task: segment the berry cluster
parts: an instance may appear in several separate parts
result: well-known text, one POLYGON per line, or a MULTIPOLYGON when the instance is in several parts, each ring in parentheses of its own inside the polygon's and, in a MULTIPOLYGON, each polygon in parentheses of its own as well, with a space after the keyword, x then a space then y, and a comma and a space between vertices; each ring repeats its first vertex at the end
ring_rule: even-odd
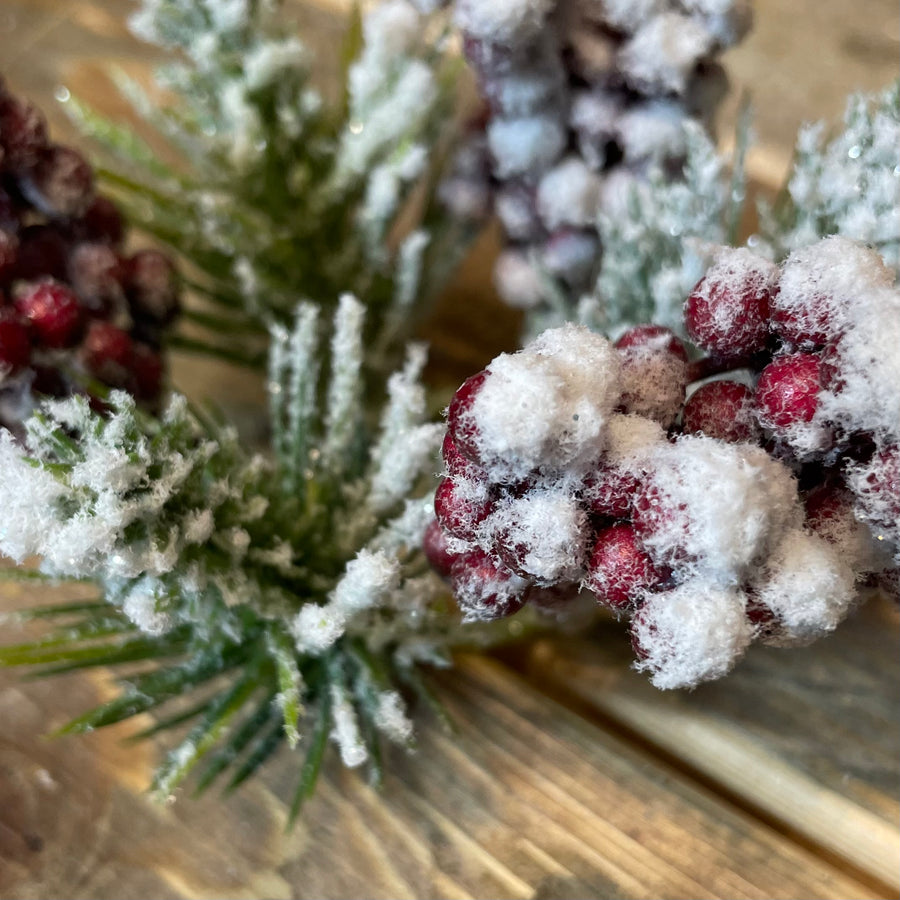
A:
POLYGON ((113 201, 95 193, 92 168, 76 150, 50 141, 44 116, 33 104, 13 94, 0 80, 0 424, 15 429, 33 408, 35 395, 66 396, 95 379, 111 387, 128 389, 142 402, 152 406, 160 395, 163 372, 160 340, 180 309, 175 267, 167 256, 150 248, 124 255, 125 224, 113 201))
POLYGON ((723 249, 685 304, 687 331, 707 356, 691 362, 683 342, 663 327, 634 327, 613 343, 574 324, 546 332, 518 353, 502 355, 462 385, 450 405, 443 454, 446 470, 435 497, 436 522, 428 529, 424 546, 432 565, 448 579, 467 618, 492 618, 513 613, 529 602, 558 607, 580 591, 591 591, 604 606, 629 617, 638 664, 662 688, 684 687, 725 674, 755 638, 780 646, 806 643, 832 630, 852 607, 862 586, 876 582, 895 589, 900 558, 900 322, 900 296, 876 253, 837 237, 792 254, 780 268, 743 249, 723 249))
POLYGON ((739 40, 750 25, 750 8, 744 0, 494 0, 455 0, 455 20, 463 36, 463 51, 474 72, 488 108, 443 190, 449 206, 462 216, 484 215, 491 200, 509 241, 495 268, 498 291, 510 305, 531 310, 545 301, 544 279, 550 275, 573 301, 589 286, 598 256, 597 213, 623 207, 632 186, 654 165, 674 174, 680 169, 685 150, 684 122, 697 121, 707 125, 726 88, 725 75, 715 60, 722 50, 739 40))

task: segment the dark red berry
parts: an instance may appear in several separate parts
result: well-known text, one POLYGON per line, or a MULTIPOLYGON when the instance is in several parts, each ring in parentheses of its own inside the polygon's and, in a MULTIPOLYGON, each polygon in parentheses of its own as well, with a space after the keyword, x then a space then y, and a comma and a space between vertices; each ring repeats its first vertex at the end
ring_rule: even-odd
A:
POLYGON ((125 264, 124 286, 132 314, 136 320, 145 321, 155 324, 164 325, 172 321, 179 311, 178 285, 174 266, 169 257, 159 251, 147 249, 137 252, 125 264))
POLYGON ((129 385, 135 397, 139 400, 150 403, 155 401, 161 396, 164 370, 162 358, 160 354, 150 347, 143 343, 133 342, 133 355, 131 361, 131 371, 132 377, 129 385))
POLYGON ((14 373, 27 366, 30 359, 31 345, 27 327, 16 312, 8 307, 0 308, 0 368, 6 374, 14 373))
POLYGON ((2 148, 2 167, 8 171, 18 174, 36 165, 42 152, 48 145, 46 122, 41 112, 32 104, 5 94, 0 101, 0 148, 2 148))
POLYGON ((485 520, 492 510, 492 503, 487 487, 481 483, 463 479, 443 478, 439 484, 435 494, 435 513, 442 527, 450 534, 463 540, 470 540, 474 539, 478 525, 485 520))
POLYGON ((74 345, 79 338, 83 322, 83 312, 76 296, 68 287, 53 281, 45 281, 29 286, 15 299, 15 307, 20 314, 30 322, 33 335, 38 345, 49 348, 61 348, 74 345))
POLYGON ((836 336, 832 320, 832 298, 822 293, 811 293, 800 301, 795 297, 790 305, 783 302, 780 292, 776 291, 772 298, 770 313, 772 328, 785 344, 807 350, 812 350, 827 343, 836 336))
POLYGON ((682 429, 684 433, 700 434, 730 442, 754 441, 757 436, 757 429, 753 414, 753 391, 747 386, 739 382, 720 380, 704 384, 693 393, 685 404, 682 415, 682 429))
POLYGON ((662 583, 664 576, 655 566, 643 546, 634 528, 626 524, 618 524, 602 530, 597 535, 589 560, 584 585, 596 595, 599 601, 617 611, 626 611, 635 607, 645 593, 662 583))
POLYGON ((102 195, 97 195, 76 225, 77 232, 84 240, 108 243, 112 246, 117 247, 122 243, 125 232, 125 223, 119 210, 112 200, 102 195))
POLYGON ((663 351, 673 354, 683 361, 688 363, 688 353, 682 341, 669 329, 663 326, 651 324, 640 324, 629 329, 621 335, 615 343, 617 349, 639 348, 657 351, 663 351))
POLYGON ((0 228, 0 283, 7 283, 15 274, 18 259, 19 241, 15 233, 4 229, 0 228))
POLYGON ((478 428, 471 414, 471 408, 475 398, 490 374, 484 370, 467 379, 456 392, 449 405, 447 415, 448 429, 457 448, 463 455, 477 462, 479 461, 478 428))
POLYGON ((816 354, 796 353, 791 355, 777 358, 762 370, 757 384, 755 400, 756 410, 760 423, 770 429, 785 429, 798 424, 811 422, 819 405, 819 395, 821 388, 821 360, 816 354))
POLYGON ((433 519, 426 528, 423 538, 422 548, 427 560, 435 571, 443 577, 449 577, 454 561, 461 555, 450 550, 447 536, 437 519, 433 519))
POLYGON ((765 349, 769 331, 768 321, 772 284, 772 266, 764 260, 755 261, 746 251, 730 251, 725 257, 716 263, 694 289, 685 303, 684 314, 685 323, 689 336, 701 347, 714 356, 731 360, 746 359, 765 349))
POLYGON ((649 658, 650 654, 650 648, 645 646, 641 641, 640 637, 641 631, 647 630, 651 637, 656 636, 656 627, 652 624, 646 629, 646 622, 650 614, 643 608, 638 608, 632 619, 630 630, 631 645, 637 661, 643 661, 649 658))
POLYGON ((506 617, 518 612, 525 604, 528 583, 510 572, 481 550, 475 549, 459 556, 452 564, 450 579, 453 591, 461 610, 467 619, 490 620, 506 617))
POLYGON ((69 147, 58 145, 53 145, 43 151, 38 162, 20 181, 21 192, 39 211, 52 218, 69 219, 83 215, 93 200, 93 174, 90 166, 80 153, 69 147))
POLYGON ((568 606, 577 598, 579 591, 579 585, 569 582, 562 582, 549 586, 541 586, 534 584, 528 586, 524 594, 525 602, 539 609, 550 612, 558 611, 568 606))
POLYGON ((638 486, 638 480, 636 475, 614 467, 600 467, 585 479, 582 495, 582 499, 589 511, 595 515, 617 519, 630 519, 634 497, 638 486))
POLYGON ((879 450, 868 463, 855 473, 851 480, 850 485, 857 502, 868 519, 876 523, 895 529, 900 518, 900 444, 890 444, 879 450))
POLYGON ((54 225, 35 224, 23 228, 19 237, 19 248, 13 277, 26 281, 34 281, 47 277, 61 280, 66 278, 69 246, 66 238, 58 227, 54 225))
POLYGON ((443 440, 441 451, 447 474, 453 477, 461 477, 467 479, 479 479, 483 481, 486 477, 486 473, 482 468, 460 452, 453 440, 451 433, 447 431, 443 440))
POLYGON ((782 631, 781 623, 773 610, 754 596, 751 590, 748 594, 748 599, 745 609, 746 617, 753 626, 756 636, 765 642, 772 640, 782 631))
POLYGON ((90 325, 80 350, 82 360, 87 370, 94 376, 109 386, 124 388, 130 384, 134 347, 131 337, 122 329, 106 321, 95 320, 90 325))
POLYGON ((104 316, 108 316, 121 305, 123 297, 123 266, 116 252, 105 243, 80 243, 73 247, 68 260, 69 282, 77 294, 84 308, 92 314, 104 316))

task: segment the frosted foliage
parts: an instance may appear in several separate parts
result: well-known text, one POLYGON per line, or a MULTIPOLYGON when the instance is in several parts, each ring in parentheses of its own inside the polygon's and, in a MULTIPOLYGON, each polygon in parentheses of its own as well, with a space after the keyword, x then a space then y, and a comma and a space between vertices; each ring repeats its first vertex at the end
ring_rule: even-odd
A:
POLYGON ((723 584, 738 583, 754 563, 768 551, 790 522, 801 515, 794 479, 788 469, 761 449, 741 444, 730 444, 702 436, 684 436, 674 444, 657 447, 650 458, 652 467, 651 528, 643 542, 655 560, 669 563, 678 562, 682 571, 693 570, 723 584))
POLYGON ((499 506, 485 523, 486 530, 493 533, 494 539, 513 552, 522 572, 537 581, 551 584, 561 581, 575 581, 581 577, 589 530, 587 516, 574 498, 567 493, 553 490, 534 490, 519 498, 512 498, 499 506))
POLYGON ((837 234, 876 246, 894 271, 900 271, 900 157, 897 150, 900 145, 900 85, 900 80, 880 94, 854 96, 848 101, 842 129, 829 141, 822 123, 805 127, 798 136, 794 166, 788 182, 788 189, 793 205, 793 220, 785 227, 764 207, 767 236, 780 254, 809 244, 819 237, 837 234))
POLYGON ((286 38, 260 44, 249 53, 244 61, 244 76, 248 90, 254 91, 266 87, 274 82, 288 70, 303 70, 309 62, 308 50, 295 35, 286 38))
POLYGON ((586 466, 595 459, 602 446, 605 425, 619 397, 619 363, 615 351, 606 339, 582 327, 569 325, 546 332, 521 352, 498 356, 487 368, 489 374, 464 417, 470 419, 478 433, 479 459, 486 465, 493 480, 500 481, 524 476, 536 468, 575 467, 586 466))
POLYGON ((499 44, 509 44, 522 42, 534 37, 540 32, 548 15, 555 7, 555 0, 490 0, 457 0, 455 7, 455 21, 460 29, 484 41, 499 44))
POLYGON ((495 174, 500 178, 527 174, 542 170, 557 160, 565 148, 566 140, 566 130, 560 119, 550 114, 522 118, 493 120, 488 127, 488 142, 490 151, 495 163, 495 174))
POLYGON ((623 113, 618 120, 618 137, 626 158, 632 163, 678 157, 684 151, 684 132, 685 110, 680 104, 667 100, 655 100, 636 104, 623 113))
POLYGON ((681 4, 686 11, 702 17, 705 25, 714 36, 719 44, 726 46, 736 43, 750 30, 753 20, 753 9, 750 0, 681 0, 681 4))
POLYGON ((349 768, 354 768, 364 763, 368 757, 368 752, 360 732, 357 715, 352 704, 344 691, 337 685, 332 685, 331 692, 331 712, 333 727, 331 738, 337 745, 343 764, 349 768))
POLYGON ((505 250, 499 255, 494 268, 494 283, 499 294, 506 303, 514 308, 527 309, 533 308, 543 300, 544 288, 541 275, 522 252, 514 250, 505 250))
POLYGON ((651 672, 652 684, 661 689, 691 688, 701 682, 721 677, 731 670, 751 642, 754 632, 745 614, 746 598, 741 591, 699 579, 693 579, 672 590, 649 596, 633 620, 632 631, 635 642, 647 656, 635 664, 637 669, 651 672))
POLYGON ((894 282, 894 274, 884 263, 877 253, 856 242, 840 236, 833 236, 793 252, 785 261, 779 283, 779 290, 772 302, 773 309, 788 315, 803 326, 818 332, 817 323, 824 322, 831 337, 837 337, 846 325, 853 321, 860 305, 873 289, 889 286, 894 282))
POLYGON ((367 53, 381 58, 388 63, 392 56, 409 54, 416 45, 421 35, 422 19, 418 11, 405 0, 387 0, 372 7, 363 20, 363 35, 367 53))
POLYGON ((137 581, 125 595, 122 604, 122 610, 128 618, 144 632, 151 635, 163 634, 172 627, 173 622, 171 617, 164 608, 165 597, 161 590, 161 585, 154 579, 145 577, 137 581))
POLYGON ((579 227, 592 224, 596 216, 599 197, 599 180, 579 157, 570 156, 544 175, 539 184, 537 194, 537 206, 540 217, 547 229, 551 231, 563 225, 579 227))
POLYGON ((855 578, 853 570, 843 557, 840 549, 821 537, 800 529, 794 529, 786 533, 768 560, 761 579, 753 586, 754 597, 775 614, 777 624, 776 641, 785 644, 808 643, 833 630, 845 617, 855 598, 855 578))
POLYGON ((698 61, 713 49, 713 39, 709 31, 695 19, 675 12, 668 12, 653 18, 641 26, 622 48, 618 61, 624 75, 634 86, 646 91, 681 94, 685 91, 688 79, 698 61))
POLYGON ((900 384, 900 292, 888 288, 874 291, 849 315, 851 320, 837 344, 830 362, 837 365, 839 377, 836 387, 820 392, 817 414, 822 420, 838 423, 849 431, 870 432, 880 441, 900 439, 900 393, 893 386, 900 384))
POLYGON ((405 704, 397 691, 386 691, 379 694, 374 718, 375 726, 392 741, 399 744, 406 744, 411 740, 413 733, 413 724, 406 712, 405 704))

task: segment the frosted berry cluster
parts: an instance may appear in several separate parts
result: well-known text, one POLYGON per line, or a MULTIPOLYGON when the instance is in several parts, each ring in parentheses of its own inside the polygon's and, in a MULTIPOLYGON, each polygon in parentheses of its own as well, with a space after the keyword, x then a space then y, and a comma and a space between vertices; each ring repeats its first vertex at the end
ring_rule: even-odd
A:
POLYGON ((457 170, 443 189, 446 200, 462 216, 482 215, 492 202, 509 242, 496 264, 495 278, 500 295, 511 305, 531 310, 548 300, 543 280, 550 277, 573 302, 590 284, 598 257, 597 214, 625 203, 629 186, 653 165, 677 173, 685 151, 683 124, 690 119, 707 125, 726 88, 725 75, 715 60, 720 52, 740 39, 751 24, 749 2, 742 0, 495 0, 455 0, 455 21, 463 36, 463 48, 486 102, 486 113, 458 161, 457 170))
POLYGON ((634 327, 614 343, 575 324, 546 332, 518 353, 501 356, 461 386, 450 405, 443 451, 446 472, 435 494, 436 520, 426 533, 425 550, 434 567, 448 579, 464 614, 472 620, 511 615, 527 603, 560 608, 581 591, 629 620, 638 665, 661 688, 687 687, 726 674, 754 639, 781 646, 807 643, 833 630, 852 608, 862 587, 877 583, 896 592, 900 542, 900 297, 877 253, 840 238, 829 238, 775 265, 743 249, 723 248, 685 304, 686 328, 705 356, 690 361, 686 347, 670 330, 652 325, 634 327))
POLYGON ((14 430, 33 408, 36 395, 66 396, 95 380, 111 387, 127 389, 145 404, 154 405, 160 394, 163 372, 160 339, 180 309, 175 267, 166 255, 150 249, 124 254, 125 224, 113 201, 95 192, 92 168, 76 149, 51 142, 43 115, 33 104, 15 95, 0 80, 0 424, 14 430))

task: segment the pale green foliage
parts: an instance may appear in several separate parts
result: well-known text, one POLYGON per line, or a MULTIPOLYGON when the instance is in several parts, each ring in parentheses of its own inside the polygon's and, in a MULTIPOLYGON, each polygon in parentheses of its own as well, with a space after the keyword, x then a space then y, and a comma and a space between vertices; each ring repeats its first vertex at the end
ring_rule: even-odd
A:
POLYGON ((777 257, 783 257, 793 250, 813 243, 819 238, 835 234, 866 243, 878 250, 884 260, 896 270, 900 270, 900 85, 900 80, 879 94, 852 96, 848 101, 841 131, 829 137, 824 122, 804 126, 798 136, 793 165, 786 187, 774 209, 766 204, 761 205, 762 232, 777 257))

